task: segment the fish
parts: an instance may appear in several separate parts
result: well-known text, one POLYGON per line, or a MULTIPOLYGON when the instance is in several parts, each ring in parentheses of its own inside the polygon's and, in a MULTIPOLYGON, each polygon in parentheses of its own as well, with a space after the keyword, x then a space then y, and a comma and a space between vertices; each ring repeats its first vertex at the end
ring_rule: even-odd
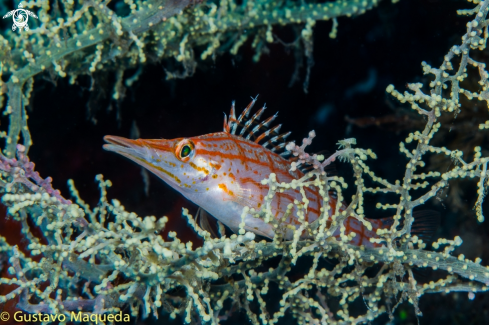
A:
MULTIPOLYGON (((228 118, 225 114, 224 119, 223 131, 192 137, 169 139, 128 139, 120 136, 108 135, 104 137, 105 143, 103 149, 116 153, 129 159, 153 173, 170 186, 233 231, 238 232, 242 217, 243 208, 248 207, 259 211, 269 190, 268 185, 262 184, 262 180, 274 172, 277 182, 288 183, 305 175, 301 169, 290 170, 292 158, 286 148, 286 140, 291 132, 280 133, 281 124, 271 126, 277 114, 259 122, 267 106, 264 106, 250 117, 250 113, 256 102, 256 97, 249 104, 237 118, 234 101, 228 118)), ((344 221, 347 234, 355 231, 356 235, 349 244, 360 246, 373 247, 380 245, 369 240, 376 236, 377 229, 391 227, 393 218, 368 219, 372 226, 369 230, 363 223, 352 217, 347 217, 344 221)), ((271 204, 272 213, 275 218, 282 218, 289 204, 303 200, 299 189, 290 189, 282 193, 277 192, 271 204)), ((275 229, 271 223, 267 223, 261 218, 257 218, 250 213, 244 217, 244 229, 267 238, 274 239, 275 229)), ((309 202, 305 220, 310 224, 319 218, 322 199, 318 187, 305 187, 305 194, 309 202)), ((436 221, 436 212, 430 214, 425 212, 416 217, 413 225, 414 233, 427 239, 434 232, 436 221)), ((295 206, 284 223, 288 226, 298 228, 300 224, 295 206)), ((334 192, 330 192, 330 214, 335 210, 337 204, 341 204, 340 212, 347 208, 345 202, 338 202, 334 192)), ((293 230, 286 233, 286 239, 291 239, 293 230)), ((339 237, 339 229, 332 236, 339 237)))

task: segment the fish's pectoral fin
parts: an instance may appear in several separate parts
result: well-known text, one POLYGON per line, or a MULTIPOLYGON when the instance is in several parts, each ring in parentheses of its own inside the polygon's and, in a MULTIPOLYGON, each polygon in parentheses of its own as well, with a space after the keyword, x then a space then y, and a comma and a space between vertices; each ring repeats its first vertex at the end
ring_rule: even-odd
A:
POLYGON ((244 207, 245 206, 247 206, 251 208, 255 208, 256 202, 252 199, 251 194, 251 190, 249 189, 244 189, 240 187, 239 189, 235 189, 234 198, 231 200, 239 204, 244 207))
POLYGON ((217 219, 217 223, 219 234, 221 238, 225 236, 226 236, 226 232, 224 224, 218 220, 217 219))
POLYGON ((210 223, 209 218, 210 220, 211 215, 206 211, 200 207, 199 207, 196 214, 196 222, 198 218, 199 224, 199 226, 204 230, 210 233, 212 238, 220 238, 210 223))
POLYGON ((247 206, 251 208, 256 208, 257 202, 252 198, 251 189, 244 189, 239 185, 232 188, 228 188, 226 184, 222 183, 217 186, 228 195, 226 195, 223 198, 224 201, 231 201, 237 203, 243 207, 247 206))

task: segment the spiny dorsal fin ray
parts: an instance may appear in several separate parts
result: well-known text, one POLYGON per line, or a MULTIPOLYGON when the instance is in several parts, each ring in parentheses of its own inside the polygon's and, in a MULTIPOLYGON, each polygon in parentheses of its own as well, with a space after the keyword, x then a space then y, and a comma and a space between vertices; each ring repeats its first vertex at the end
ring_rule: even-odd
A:
POLYGON ((276 152, 281 150, 285 147, 286 143, 284 143, 286 142, 282 143, 276 146, 271 149, 272 152, 276 152))
POLYGON ((248 139, 255 135, 261 128, 265 132, 258 136, 257 134, 257 138, 253 141, 256 143, 259 143, 264 137, 270 135, 265 133, 268 131, 266 131, 270 124, 275 120, 278 115, 278 113, 276 113, 276 114, 266 120, 262 122, 253 129, 247 137, 246 139, 248 139))
POLYGON ((258 112, 253 115, 253 117, 246 122, 240 133, 240 136, 243 136, 246 131, 250 125, 256 122, 258 122, 261 116, 265 110, 267 106, 263 106, 258 112))
POLYGON ((245 139, 258 143, 265 141, 262 145, 266 148, 270 148, 273 146, 272 151, 283 156, 287 156, 289 153, 285 148, 285 139, 292 133, 290 132, 279 134, 281 125, 271 126, 272 122, 277 118, 277 113, 261 122, 260 120, 266 108, 265 105, 249 118, 251 110, 255 104, 258 96, 256 96, 248 105, 239 116, 240 117, 236 118, 235 102, 233 100, 229 117, 225 114, 223 131, 230 134, 236 135, 245 139), (279 142, 284 142, 283 145, 279 142))
POLYGON ((224 117, 223 132, 230 133, 231 133, 230 130, 230 128, 227 120, 227 116, 224 112, 224 117))
POLYGON ((291 154, 290 153, 289 151, 285 149, 286 143, 287 145, 286 138, 291 134, 290 130, 289 132, 285 133, 282 134, 272 138, 273 142, 275 143, 279 141, 282 141, 282 143, 276 146, 272 149, 272 152, 279 153, 280 151, 280 155, 283 157, 287 157, 291 154))
MULTIPOLYGON (((271 138, 262 145, 265 147, 266 147, 271 144, 277 142, 277 141, 281 135, 278 135, 271 138)), ((277 126, 273 128, 275 128, 275 132, 278 133, 282 125, 280 124, 277 126)))
POLYGON ((266 131, 259 136, 258 137, 255 141, 257 143, 258 143, 263 139, 270 136, 272 134, 277 134, 279 130, 281 127, 281 125, 278 125, 266 131))
POLYGON ((231 131, 232 131, 232 134, 236 134, 235 133, 237 127, 237 123, 235 112, 235 101, 233 101, 232 104, 229 120, 233 122, 233 127, 231 131))
POLYGON ((228 122, 227 117, 225 113, 224 114, 224 122, 223 131, 227 133, 232 134, 234 135, 237 127, 237 120, 235 114, 235 101, 233 101, 232 104, 228 122))
MULTIPOLYGON (((263 147, 268 148, 268 146, 277 141, 277 138, 280 136, 276 136, 269 139, 269 140, 264 143, 263 142, 263 147)), ((280 124, 267 131, 267 132, 274 133, 278 133, 282 125, 280 124)))
POLYGON ((238 119, 238 124, 241 124, 244 118, 248 118, 248 116, 250 111, 253 107, 256 102, 257 97, 253 98, 252 99, 252 100, 245 109, 240 115, 238 119))

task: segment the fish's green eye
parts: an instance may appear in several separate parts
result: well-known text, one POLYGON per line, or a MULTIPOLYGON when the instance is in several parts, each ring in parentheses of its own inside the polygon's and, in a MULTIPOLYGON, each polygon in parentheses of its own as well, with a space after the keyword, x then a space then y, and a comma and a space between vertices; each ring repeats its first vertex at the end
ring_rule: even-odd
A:
POLYGON ((182 159, 183 158, 184 158, 189 156, 192 150, 192 148, 188 145, 186 145, 182 147, 180 155, 182 159))
POLYGON ((191 140, 187 139, 183 139, 183 140, 179 142, 176 146, 174 153, 177 159, 178 159, 183 162, 186 162, 190 160, 194 154, 193 152, 195 147, 194 143, 191 140))

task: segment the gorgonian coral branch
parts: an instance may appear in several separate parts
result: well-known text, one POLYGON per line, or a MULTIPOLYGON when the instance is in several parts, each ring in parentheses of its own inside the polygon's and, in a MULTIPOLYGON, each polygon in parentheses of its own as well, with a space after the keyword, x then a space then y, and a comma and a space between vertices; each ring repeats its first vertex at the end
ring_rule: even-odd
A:
MULTIPOLYGON (((313 322, 327 321, 334 317, 338 322, 361 323, 373 319, 387 310, 384 305, 379 305, 382 296, 405 294, 411 299, 417 299, 418 294, 450 290, 478 292, 486 290, 489 274, 487 269, 462 257, 454 258, 448 253, 462 241, 437 241, 437 248, 447 244, 444 253, 428 252, 417 249, 397 250, 394 255, 388 248, 373 249, 351 246, 345 240, 332 241, 323 236, 319 240, 267 241, 255 242, 253 233, 213 239, 197 225, 187 210, 183 212, 197 232, 205 241, 202 247, 192 248, 192 243, 182 243, 172 231, 169 235, 170 241, 165 241, 160 234, 168 218, 141 217, 126 211, 117 200, 107 201, 106 189, 111 183, 97 176, 101 192, 99 205, 92 209, 80 199, 71 181, 72 194, 78 204, 65 203, 47 193, 39 186, 34 188, 24 181, 11 182, 9 194, 3 198, 13 218, 22 222, 23 232, 31 241, 25 253, 16 247, 10 247, 2 237, 0 241, 0 250, 9 255, 11 279, 2 278, 0 282, 18 286, 5 296, 0 297, 2 302, 19 297, 18 307, 29 313, 62 313, 68 315, 74 310, 88 316, 118 311, 128 305, 141 305, 132 314, 141 312, 143 318, 162 312, 163 305, 173 318, 180 314, 187 323, 198 318, 216 324, 237 306, 242 306, 253 321, 257 314, 275 324, 288 312, 313 322), (412 276, 408 282, 402 281, 402 273, 415 266, 438 268, 452 274, 445 279, 425 285, 418 285, 412 276), (299 256, 311 256, 315 261, 303 278, 292 281, 286 276, 299 256), (280 302, 281 308, 270 313, 261 297, 270 293, 270 283, 276 283, 282 294, 280 302), (352 318, 349 314, 347 302, 360 298, 360 294, 370 306, 364 315, 352 318), (264 271, 256 271, 269 259, 280 254, 282 258, 277 267, 264 271), (47 244, 36 239, 28 222, 24 222, 27 217, 40 227, 47 244), (342 296, 339 310, 329 306, 323 295, 342 296), (333 269, 318 268, 319 259, 339 259, 333 269), (373 277, 364 274, 368 268, 377 263, 384 263, 384 267, 373 277), (242 274, 244 279, 223 284, 221 280, 242 274), (172 294, 176 288, 183 288, 187 297, 172 294), (473 280, 470 285, 461 281, 460 276, 473 280), (29 257, 37 255, 45 257, 38 262, 29 257), (40 302, 33 303, 30 292, 37 296, 40 302), (250 303, 256 299, 261 307, 257 309, 250 303), (228 300, 232 303, 230 309, 223 304, 228 300), (306 298, 312 289, 315 298, 306 298), (352 271, 345 272, 345 268, 355 266, 352 271), (306 304, 312 312, 304 312, 306 304)), ((33 165, 23 157, 15 175, 21 178, 31 173, 33 165)), ((322 186, 318 183, 296 180, 296 186, 322 186)), ((5 180, 9 180, 9 173, 5 172, 5 180)), ((358 158, 350 156, 350 161, 358 158)), ((12 174, 14 169, 7 167, 12 174)))
POLYGON ((301 42, 296 42, 294 46, 301 47, 303 43, 309 71, 313 63, 312 52, 312 29, 317 20, 328 20, 343 16, 359 15, 377 5, 380 0, 341 0, 334 2, 303 4, 299 1, 253 0, 238 3, 234 0, 205 1, 178 0, 112 1, 113 10, 106 1, 85 0, 65 2, 54 9, 51 1, 29 1, 24 6, 34 11, 40 6, 38 14, 40 22, 30 21, 34 26, 24 33, 13 33, 9 31, 0 36, 0 62, 4 68, 9 66, 6 87, 0 87, 0 103, 3 103, 3 94, 7 93, 9 99, 4 113, 11 115, 5 155, 12 157, 21 132, 27 151, 32 144, 27 125, 27 115, 25 109, 32 89, 33 77, 48 70, 54 76, 68 78, 73 85, 79 75, 93 76, 98 71, 116 71, 117 78, 112 97, 116 100, 121 100, 125 87, 129 87, 137 77, 126 77, 125 84, 121 82, 127 69, 141 66, 145 64, 171 58, 182 64, 184 71, 167 71, 168 78, 183 78, 192 75, 196 66, 195 53, 200 53, 200 61, 227 52, 236 55, 240 47, 249 39, 253 39, 252 47, 256 50, 255 61, 267 50, 267 44, 275 42, 272 27, 290 25, 299 29, 301 42))
MULTIPOLYGON (((238 234, 214 238, 198 225, 188 210, 182 210, 191 227, 205 240, 203 246, 195 248, 191 242, 183 243, 173 231, 166 241, 162 235, 168 218, 142 217, 127 211, 119 201, 107 199, 107 189, 112 184, 99 175, 100 201, 96 207, 90 207, 78 195, 72 181, 69 185, 76 204, 66 200, 37 174, 19 146, 18 160, 0 156, 0 168, 3 172, 0 187, 6 192, 2 199, 13 219, 20 222, 29 244, 24 250, 11 246, 0 236, 0 254, 8 255, 11 278, 0 278, 0 284, 12 284, 15 288, 0 298, 0 303, 19 297, 19 307, 28 312, 69 313, 75 309, 86 315, 109 313, 129 307, 132 314, 145 318, 166 313, 172 318, 179 316, 185 323, 200 322, 218 324, 234 312, 243 309, 252 323, 274 324, 290 314, 299 322, 352 324, 369 322, 384 313, 392 313, 402 301, 411 301, 419 314, 418 299, 422 294, 457 291, 473 293, 487 291, 489 268, 480 265, 481 260, 470 261, 462 255, 455 257, 450 254, 463 242, 461 238, 435 240, 432 251, 426 250, 426 243, 410 233, 413 223, 413 208, 424 204, 453 178, 478 178, 477 217, 482 221, 482 202, 487 184, 487 157, 482 157, 480 148, 475 148, 473 161, 464 161, 461 151, 430 145, 440 126, 439 116, 462 109, 458 99, 462 81, 468 77, 467 64, 477 65, 483 88, 476 95, 484 100, 488 75, 483 65, 469 58, 470 50, 484 48, 487 35, 487 11, 489 0, 478 2, 474 10, 464 12, 476 16, 469 24, 461 45, 450 52, 440 69, 434 69, 424 64, 424 71, 436 75, 428 95, 421 84, 408 84, 411 92, 399 93, 391 85, 386 90, 427 118, 424 130, 410 133, 398 148, 407 159, 403 178, 393 181, 380 178, 369 166, 367 158, 375 158, 373 151, 357 148, 353 139, 339 141, 340 149, 329 157, 308 154, 306 148, 315 136, 312 132, 300 147, 290 143, 287 147, 298 159, 290 168, 313 166, 302 178, 280 184, 273 173, 261 183, 270 190, 258 212, 245 207, 243 215, 252 212, 276 229, 274 241, 259 241, 241 225, 238 234), (350 245, 356 235, 345 228, 344 221, 351 217, 369 229, 365 196, 371 193, 397 194, 397 200, 390 203, 376 202, 375 207, 394 210, 391 227, 379 229, 371 241, 373 247, 350 245), (337 158, 351 165, 355 188, 354 195, 349 197, 344 192, 349 183, 342 177, 327 174, 324 169, 337 158), (275 195, 293 190, 303 192, 303 199, 292 204, 277 219, 270 207, 275 195), (458 163, 448 171, 422 172, 427 153, 441 155, 458 163), (320 217, 309 224, 305 218, 309 205, 305 192, 308 187, 317 187, 321 197, 320 217), (417 283, 413 271, 416 266, 442 271, 439 279, 424 284, 417 283), (297 211, 298 226, 287 227, 284 222, 293 210, 297 211), (450 59, 461 55, 460 68, 452 76, 450 59), (299 275, 291 272, 303 257, 310 257, 299 275), (351 312, 356 301, 364 301, 362 313, 351 312), (278 297, 278 306, 267 304, 267 295, 278 297), (40 227, 42 239, 34 233, 32 227, 40 227), (448 93, 448 82, 456 92, 448 93), (331 297, 338 297, 338 303, 331 303, 331 297), (334 205, 330 192, 337 198, 334 205), (39 255, 43 257, 40 261, 32 257, 39 255), (372 188, 371 182, 381 185, 372 188), (331 265, 323 266, 326 259, 331 265), (279 255, 280 261, 272 261, 279 255)), ((184 36, 178 54, 185 58, 190 36, 184 36)), ((211 29, 217 23, 210 19, 200 23, 211 29)), ((93 58, 103 63, 103 47, 93 58)), ((130 38, 136 43, 140 38, 134 33, 130 38)), ((464 95, 475 97, 474 93, 463 90, 464 95)), ((479 127, 484 131, 489 122, 479 127)), ((181 23, 177 17, 172 23, 181 23)))

